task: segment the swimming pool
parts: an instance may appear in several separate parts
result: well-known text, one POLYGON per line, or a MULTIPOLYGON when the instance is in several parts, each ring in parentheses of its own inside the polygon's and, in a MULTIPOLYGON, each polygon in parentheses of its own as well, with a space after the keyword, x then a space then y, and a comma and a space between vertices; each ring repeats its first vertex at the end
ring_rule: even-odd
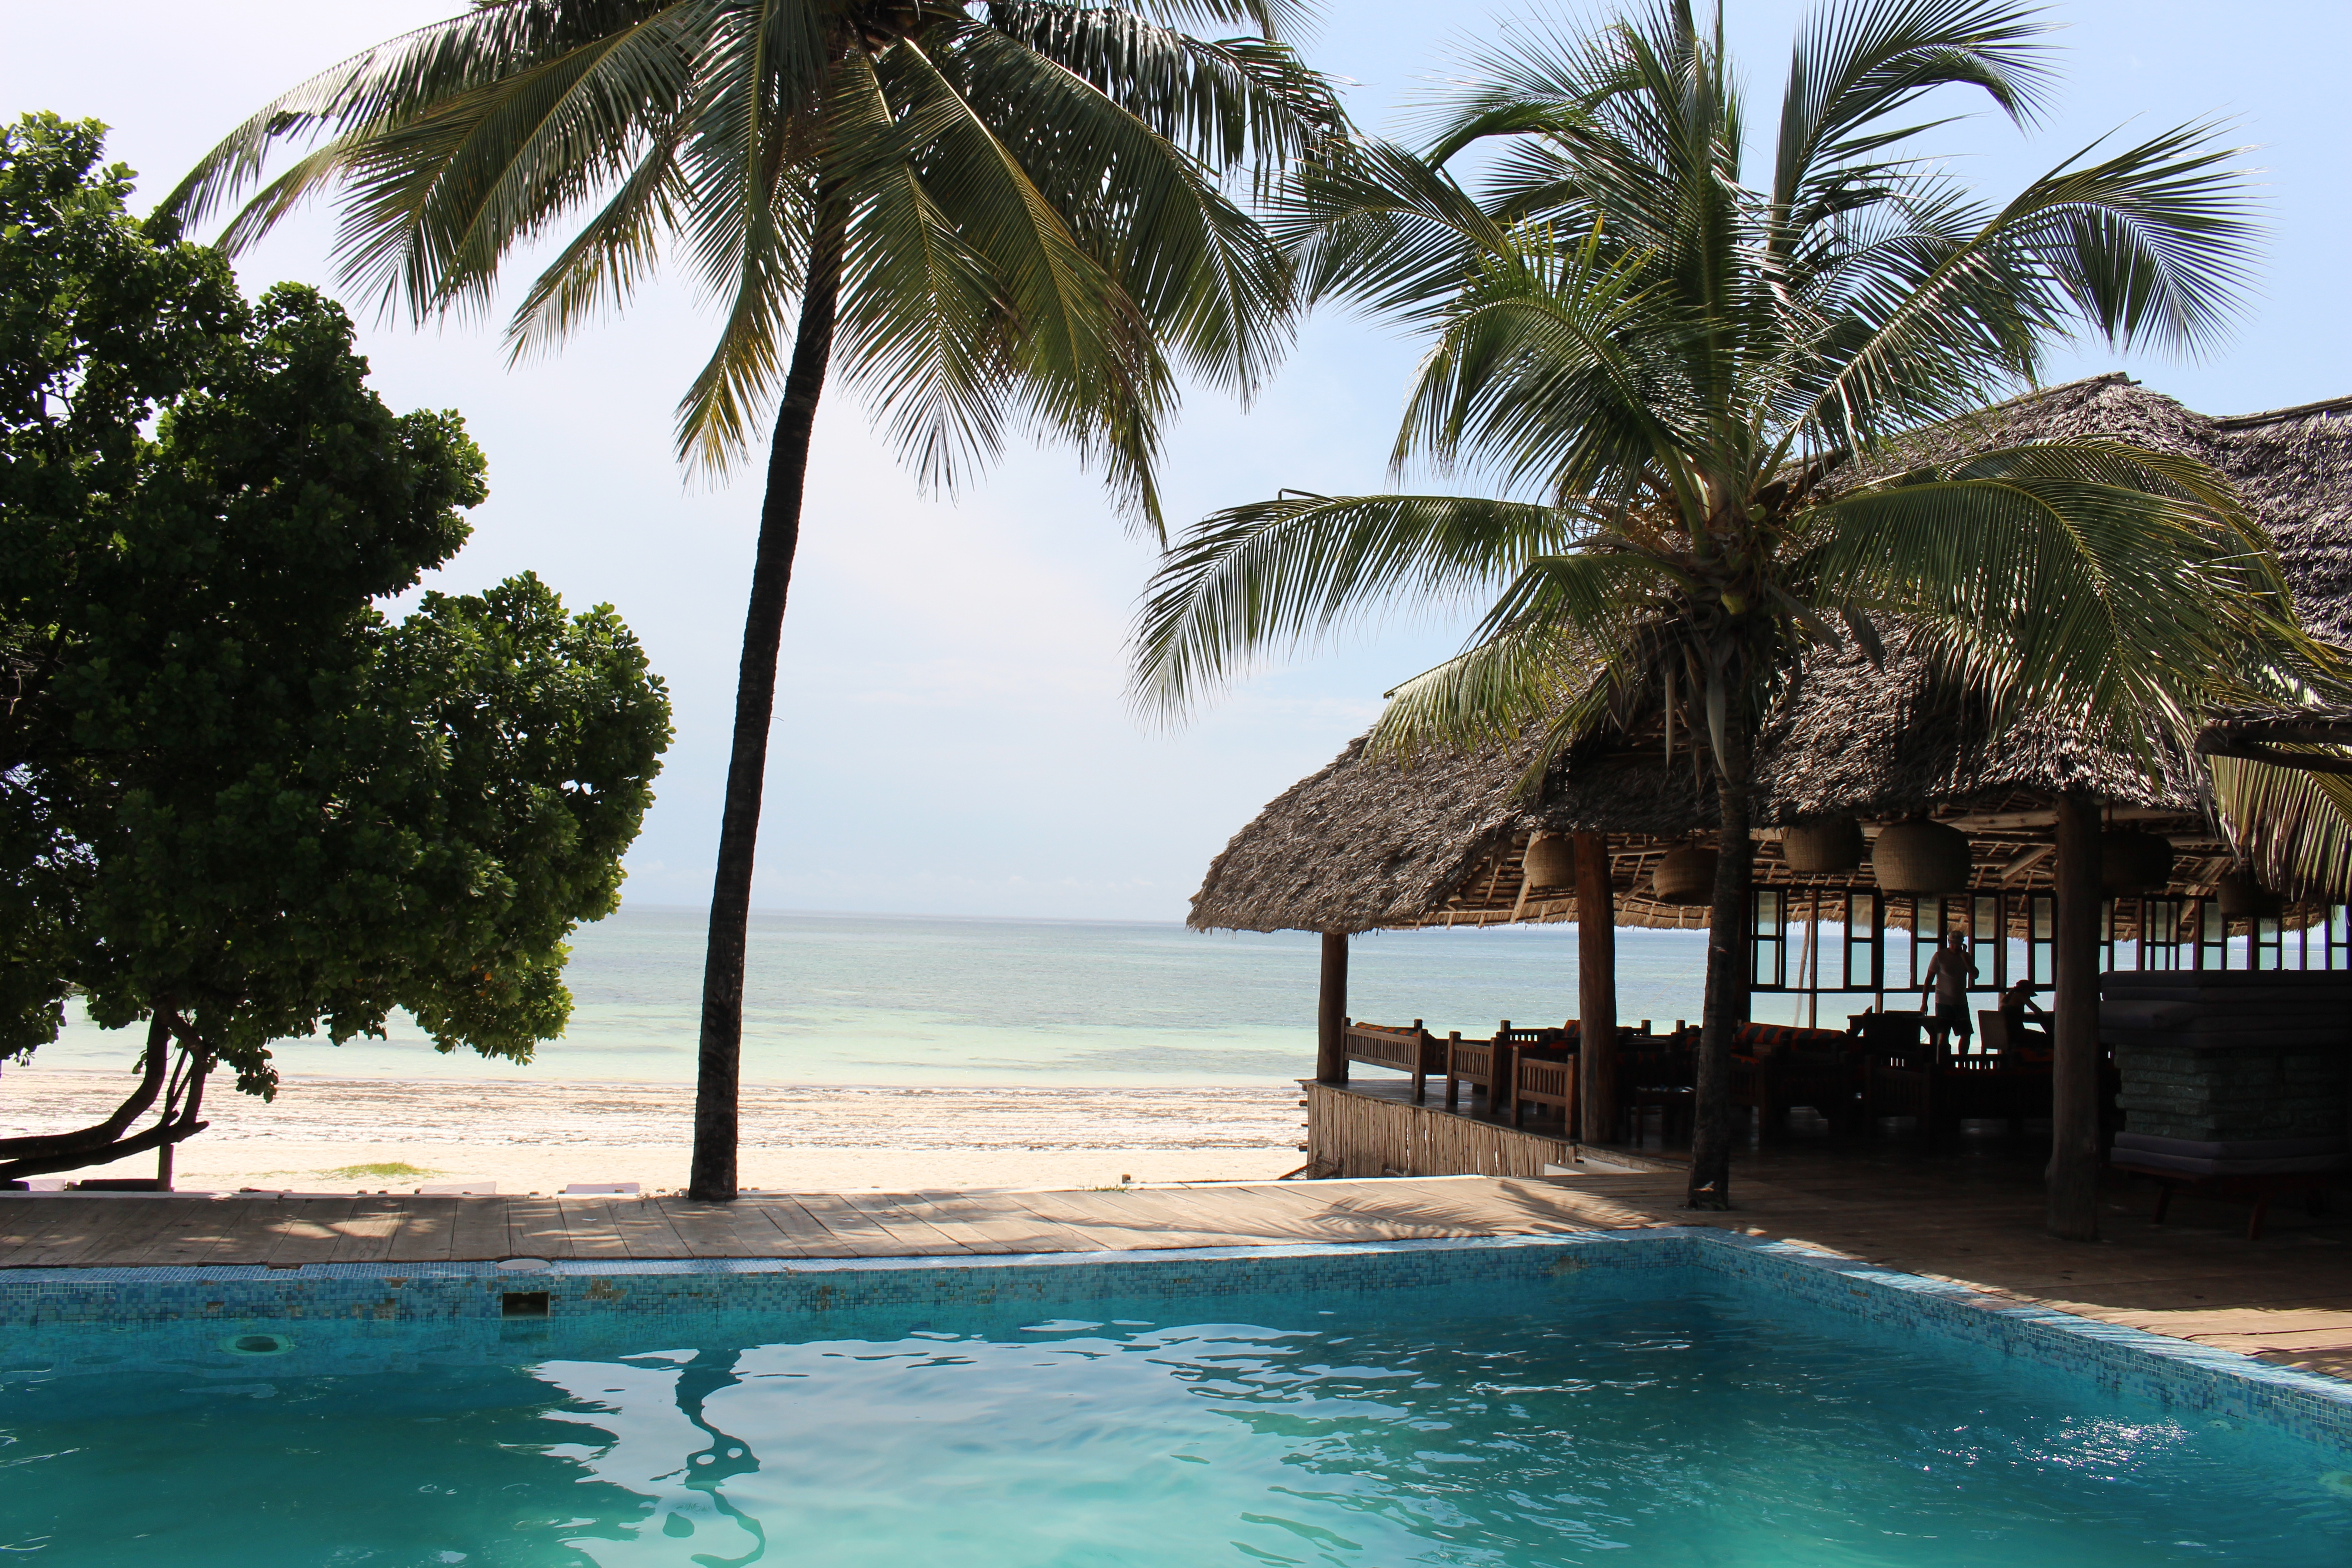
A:
POLYGON ((14 1560, 66 1563, 636 1565, 951 1563, 966 1568, 1284 1563, 2049 1565, 2226 1562, 2339 1565, 2352 1524, 2352 1388, 1713 1231, 1586 1237, 999 1260, 32 1271, 0 1277, 0 1545, 14 1560))

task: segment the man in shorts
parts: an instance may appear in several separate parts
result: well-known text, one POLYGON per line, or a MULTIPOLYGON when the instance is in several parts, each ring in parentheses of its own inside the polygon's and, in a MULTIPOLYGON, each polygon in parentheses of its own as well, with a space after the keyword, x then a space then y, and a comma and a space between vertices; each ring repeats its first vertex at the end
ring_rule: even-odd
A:
POLYGON ((1959 1049, 1964 1051, 1974 1035, 1969 1010, 1969 991, 1979 973, 1969 954, 1966 934, 1958 931, 1951 933, 1931 960, 1923 986, 1923 994, 1933 993, 1934 1005, 1929 1025, 1931 1044, 1939 1050, 1945 1046, 1948 1035, 1957 1037, 1959 1049))

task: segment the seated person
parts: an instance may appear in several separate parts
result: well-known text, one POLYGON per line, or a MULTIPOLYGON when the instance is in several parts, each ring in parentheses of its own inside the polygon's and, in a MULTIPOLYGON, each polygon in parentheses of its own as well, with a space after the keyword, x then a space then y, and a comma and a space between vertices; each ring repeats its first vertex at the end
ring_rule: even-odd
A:
POLYGON ((2049 1032, 2051 1015, 2032 999, 2039 988, 2030 982, 2021 980, 2001 994, 1998 1008, 2007 1025, 2010 1040, 2014 1047, 2048 1052, 2052 1043, 2049 1032))

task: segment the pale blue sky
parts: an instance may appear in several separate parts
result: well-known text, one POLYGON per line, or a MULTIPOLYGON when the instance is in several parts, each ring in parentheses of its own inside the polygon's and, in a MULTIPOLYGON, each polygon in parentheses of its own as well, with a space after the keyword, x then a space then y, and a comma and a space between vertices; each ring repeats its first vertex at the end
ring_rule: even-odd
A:
MULTIPOLYGON (((1209 858, 1268 798, 1326 761, 1374 715, 1381 690, 1452 649, 1460 623, 1441 615, 1368 631, 1337 649, 1262 675, 1176 734, 1143 730, 1121 705, 1122 641, 1152 550, 1125 533, 1066 453, 1024 451, 953 501, 920 496, 845 397, 825 405, 785 649, 756 900, 763 908, 1144 919, 1180 919, 1209 858)), ((378 387, 397 406, 457 406, 490 456, 493 495, 443 585, 467 590, 529 567, 578 605, 610 599, 638 631, 676 695, 679 734, 633 866, 632 899, 680 905, 706 900, 757 492, 749 481, 718 493, 685 486, 670 456, 671 411, 712 330, 684 284, 667 284, 553 362, 506 371, 491 324, 457 324, 426 334, 365 323, 378 387)), ((2138 134, 2211 113, 2235 118, 2264 182, 2273 228, 2256 299, 2235 342, 2204 364, 2126 361, 2123 367, 2209 413, 2247 412, 2352 392, 2341 258, 2352 251, 2342 63, 2352 39, 2352 7, 2258 0, 2229 5, 2076 0, 2055 8, 2064 77, 2050 122, 2025 137, 1989 116, 1938 134, 1960 170, 1998 195, 2118 125, 2138 134)), ((159 195, 204 146, 273 92, 358 47, 449 11, 456 0, 324 5, 315 0, 126 1, 98 8, 9 5, 0 111, 44 109, 111 122, 114 150, 159 195)), ((1252 413, 1199 395, 1172 438, 1165 482, 1175 522, 1287 487, 1336 490, 1377 485, 1414 349, 1377 329, 1336 316, 1311 323, 1285 372, 1252 413)), ((1333 4, 1311 56, 1349 79, 1356 113, 1375 128, 1442 67, 1444 45, 1521 6, 1333 4)), ((1735 0, 1729 16, 1753 90, 1776 89, 1801 5, 1735 0)), ((243 265, 249 287, 293 277, 331 284, 322 220, 294 225, 243 265)), ((2114 369, 2116 359, 2095 344, 2057 367, 2063 376, 2114 369)))

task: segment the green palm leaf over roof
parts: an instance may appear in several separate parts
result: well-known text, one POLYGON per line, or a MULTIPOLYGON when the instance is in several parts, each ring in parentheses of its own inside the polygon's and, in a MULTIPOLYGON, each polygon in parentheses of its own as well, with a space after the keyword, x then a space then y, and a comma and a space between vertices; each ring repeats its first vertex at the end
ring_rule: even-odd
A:
MULTIPOLYGON (((2334 666, 2297 628, 2270 543, 2219 475, 2190 461, 2104 440, 1999 447, 1970 438, 1969 416, 2035 382, 2053 346, 2069 334, 2193 353, 2215 343, 2246 283, 2255 230, 2242 175, 2201 124, 2079 153, 2002 203, 1985 203, 1921 154, 1919 137, 1967 94, 2029 125, 2048 86, 2038 11, 2001 0, 1852 0, 1822 6, 1795 41, 1778 120, 1752 138, 1717 21, 1670 0, 1583 32, 1530 25, 1472 56, 1432 109, 1423 150, 1370 141, 1302 166, 1275 220, 1308 291, 1423 330, 1430 340, 1394 447, 1395 466, 1491 480, 1505 497, 1292 494, 1217 514, 1181 538, 1149 592, 1138 624, 1135 694, 1146 710, 1174 715, 1261 658, 1408 599, 1434 595, 1489 605, 1464 653, 1394 690, 1372 743, 1398 752, 1545 736, 1528 789, 1576 742, 1657 718, 1711 758, 1722 819, 1705 1056, 1722 1059, 1747 897, 1751 742, 1817 646, 1858 644, 1874 657, 1891 632, 1995 707, 2068 717, 2155 765, 2185 748, 2217 696, 2279 692, 2334 666)), ((1727 1146, 1723 1100, 1694 1170, 1694 1201, 1720 1199, 1727 1146)))

